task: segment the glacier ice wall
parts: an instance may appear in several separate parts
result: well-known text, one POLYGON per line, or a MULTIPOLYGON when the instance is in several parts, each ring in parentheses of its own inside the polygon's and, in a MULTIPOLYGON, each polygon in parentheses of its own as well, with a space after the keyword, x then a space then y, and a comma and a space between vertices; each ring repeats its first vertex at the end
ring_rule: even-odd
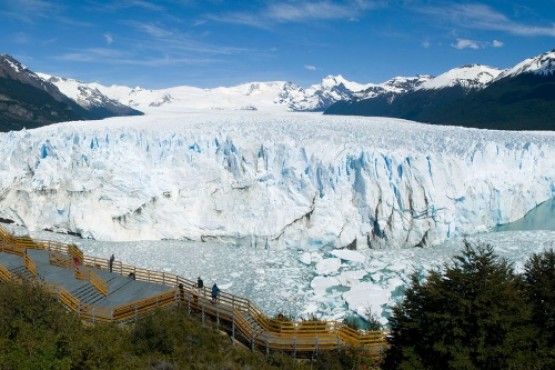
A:
POLYGON ((45 229, 77 233, 84 237, 102 240, 158 240, 162 239, 219 240, 244 240, 260 247, 316 247, 327 244, 365 248, 400 248, 438 243, 450 238, 482 231, 519 218, 539 203, 555 195, 555 135, 547 133, 500 132, 427 125, 394 119, 321 116, 317 114, 291 113, 268 115, 257 112, 167 113, 141 117, 108 119, 103 121, 65 123, 34 130, 0 134, 0 217, 12 220, 33 230, 45 229))

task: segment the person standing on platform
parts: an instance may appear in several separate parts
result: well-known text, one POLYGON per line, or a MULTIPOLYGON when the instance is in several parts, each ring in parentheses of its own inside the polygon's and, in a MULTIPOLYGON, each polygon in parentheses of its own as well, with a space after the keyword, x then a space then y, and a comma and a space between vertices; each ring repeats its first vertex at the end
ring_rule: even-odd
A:
POLYGON ((211 294, 212 298, 212 302, 215 303, 216 303, 219 298, 220 290, 216 283, 214 283, 211 294))
POLYGON ((109 272, 112 273, 114 260, 115 260, 114 254, 112 254, 109 260, 109 272))

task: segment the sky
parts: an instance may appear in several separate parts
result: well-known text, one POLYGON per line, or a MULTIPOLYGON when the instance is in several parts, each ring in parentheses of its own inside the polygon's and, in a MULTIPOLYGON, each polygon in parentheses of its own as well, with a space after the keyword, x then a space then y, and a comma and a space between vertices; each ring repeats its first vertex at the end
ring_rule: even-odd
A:
POLYGON ((419 74, 437 75, 457 66, 477 63, 502 68, 510 67, 522 60, 555 48, 555 0, 440 1, 436 0, 248 0, 240 1, 218 0, 0 0, 0 53, 11 55, 34 71, 108 85, 116 84, 154 89, 185 85, 207 88, 257 81, 290 81, 304 87, 318 82, 326 76, 342 74, 346 79, 362 83, 379 83, 396 76, 411 76, 419 74))

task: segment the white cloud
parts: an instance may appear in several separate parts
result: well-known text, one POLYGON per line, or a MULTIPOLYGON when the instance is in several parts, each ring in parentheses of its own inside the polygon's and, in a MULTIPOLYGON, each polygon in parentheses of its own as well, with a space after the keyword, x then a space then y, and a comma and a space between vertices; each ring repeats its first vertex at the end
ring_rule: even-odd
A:
POLYGON ((422 45, 423 48, 427 48, 426 49, 431 47, 431 43, 428 41, 423 41, 421 45, 422 45))
POLYGON ((357 13, 357 7, 352 5, 337 4, 329 1, 325 1, 321 2, 280 3, 274 3, 269 6, 267 10, 266 16, 271 19, 281 22, 297 22, 310 19, 317 19, 322 20, 344 18, 349 19, 355 17, 357 13))
POLYGON ((104 34, 103 35, 107 44, 110 45, 113 43, 113 38, 110 34, 106 33, 104 34))
POLYGON ((494 40, 493 39, 492 46, 495 48, 499 48, 504 46, 504 43, 502 41, 494 40))
POLYGON ((506 32, 512 34, 526 36, 546 36, 555 37, 555 24, 545 25, 531 25, 520 23, 510 19, 504 14, 484 4, 472 3, 463 4, 451 3, 446 3, 441 6, 428 6, 414 7, 413 10, 425 14, 430 15, 436 18, 445 20, 460 27, 471 29, 489 30, 506 32))
POLYGON ((457 43, 452 44, 452 48, 453 47, 457 49, 468 49, 466 48, 473 49, 480 49, 481 47, 479 42, 474 40, 466 39, 457 39, 457 43))
POLYGON ((317 70, 317 67, 313 65, 305 65, 304 68, 310 71, 314 71, 317 70))
POLYGON ((241 24, 261 28, 269 28, 276 23, 299 22, 314 20, 335 20, 342 19, 348 21, 357 21, 362 13, 367 10, 386 7, 388 2, 381 0, 372 1, 370 0, 349 0, 345 1, 327 0, 322 1, 306 0, 300 1, 282 1, 270 2, 265 8, 258 12, 238 12, 219 15, 212 15, 207 18, 209 19, 221 22, 241 24))
POLYGON ((172 36, 175 33, 159 26, 153 24, 147 23, 137 22, 139 21, 128 20, 130 21, 123 21, 120 23, 124 24, 129 25, 156 38, 163 38, 172 36))
POLYGON ((53 58, 57 60, 77 62, 95 62, 101 60, 111 60, 125 56, 125 53, 115 50, 111 49, 99 48, 91 48, 87 49, 83 49, 77 50, 73 52, 60 55, 53 58))

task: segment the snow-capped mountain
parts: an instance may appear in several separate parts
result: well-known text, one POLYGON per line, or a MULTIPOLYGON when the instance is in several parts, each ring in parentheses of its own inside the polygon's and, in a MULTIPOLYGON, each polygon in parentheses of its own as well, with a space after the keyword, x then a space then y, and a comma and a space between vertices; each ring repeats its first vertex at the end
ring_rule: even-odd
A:
POLYGON ((0 78, 13 80, 45 92, 57 101, 62 102, 67 101, 67 97, 59 91, 59 89, 54 85, 43 79, 38 75, 26 67, 14 58, 9 55, 4 54, 0 54, 0 78))
POLYGON ((51 83, 42 79, 9 55, 0 54, 0 131, 18 130, 23 127, 32 128, 59 121, 82 119, 86 111, 64 95, 51 83))
POLYGON ((536 75, 545 76, 553 75, 555 72, 555 50, 552 50, 534 57, 533 58, 529 58, 519 63, 513 67, 508 69, 504 71, 499 75, 497 79, 500 79, 508 77, 514 77, 523 74, 532 74, 536 75))
POLYGON ((475 65, 467 65, 457 68, 452 69, 438 76, 425 81, 418 86, 415 90, 428 90, 449 88, 451 87, 458 86, 462 87, 465 91, 483 89, 500 74, 502 70, 486 66, 474 64, 475 65))
POLYGON ((144 111, 149 111, 163 106, 165 109, 240 110, 293 111, 322 111, 337 101, 349 100, 355 97, 360 98, 372 97, 389 93, 398 95, 411 90, 430 78, 426 76, 410 77, 398 77, 380 84, 361 84, 347 80, 340 75, 325 77, 320 83, 312 85, 305 89, 291 82, 280 81, 247 83, 231 87, 221 87, 210 89, 203 89, 185 86, 156 90, 149 90, 138 87, 132 88, 121 86, 105 86, 96 83, 88 84, 92 88, 97 89, 107 96, 122 103, 144 111))
POLYGON ((197 112, 185 113, 161 111, 146 116, 57 124, 34 130, 0 134, 0 209, 0 216, 35 230, 42 229, 78 233, 85 237, 106 240, 159 240, 163 239, 218 240, 249 240, 257 246, 306 248, 329 245, 369 248, 398 248, 435 244, 453 237, 486 230, 517 219, 541 202, 555 196, 555 134, 549 133, 499 132, 419 124, 395 119, 324 116, 317 114, 250 112, 197 112))
POLYGON ((292 111, 323 111, 336 102, 354 99, 363 99, 372 98, 385 95, 394 96, 414 90, 418 86, 429 79, 429 76, 404 77, 396 77, 383 83, 377 84, 372 83, 362 84, 346 80, 342 75, 336 76, 328 76, 322 80, 319 84, 315 84, 306 89, 299 89, 299 93, 290 95, 288 106, 292 111))
POLYGON ((490 129, 513 130, 555 130, 555 97, 552 92, 555 87, 555 51, 551 51, 526 60, 507 70, 478 65, 470 65, 453 69, 422 83, 416 88, 397 95, 390 99, 382 95, 372 96, 340 101, 329 107, 324 113, 331 114, 396 117, 415 121, 490 129))
MULTIPOLYGON (((385 82, 379 86, 383 88, 385 92, 389 92, 397 94, 401 94, 409 92, 414 90, 434 77, 427 75, 419 75, 414 77, 396 77, 385 82)), ((380 94, 368 96, 368 97, 372 97, 380 94)))
POLYGON ((111 115, 135 115, 140 113, 121 103, 119 101, 109 98, 103 94, 97 89, 81 81, 67 78, 51 76, 43 73, 36 73, 40 78, 53 84, 59 89, 62 94, 71 99, 85 109, 92 112, 106 111, 114 114, 111 115))
POLYGON ((150 111, 157 108, 163 107, 163 109, 178 110, 268 110, 287 111, 287 104, 281 98, 287 82, 274 81, 276 82, 253 82, 231 87, 221 87, 210 89, 204 89, 187 86, 181 86, 167 89, 151 90, 138 87, 130 88, 123 86, 105 86, 95 83, 90 85, 111 98, 143 111, 150 111))
POLYGON ((304 90, 299 88, 299 94, 289 94, 288 106, 291 110, 298 111, 322 111, 334 103, 338 101, 351 99, 355 93, 365 89, 370 85, 363 85, 349 81, 340 76, 327 76, 319 83, 311 86, 304 90))
POLYGON ((7 55, 0 55, 0 131, 18 130, 24 127, 31 128, 43 126, 55 122, 84 119, 97 119, 121 115, 136 115, 141 113, 107 98, 98 92, 91 89, 84 84, 74 80, 63 79, 37 74, 28 69, 11 56, 7 55))

